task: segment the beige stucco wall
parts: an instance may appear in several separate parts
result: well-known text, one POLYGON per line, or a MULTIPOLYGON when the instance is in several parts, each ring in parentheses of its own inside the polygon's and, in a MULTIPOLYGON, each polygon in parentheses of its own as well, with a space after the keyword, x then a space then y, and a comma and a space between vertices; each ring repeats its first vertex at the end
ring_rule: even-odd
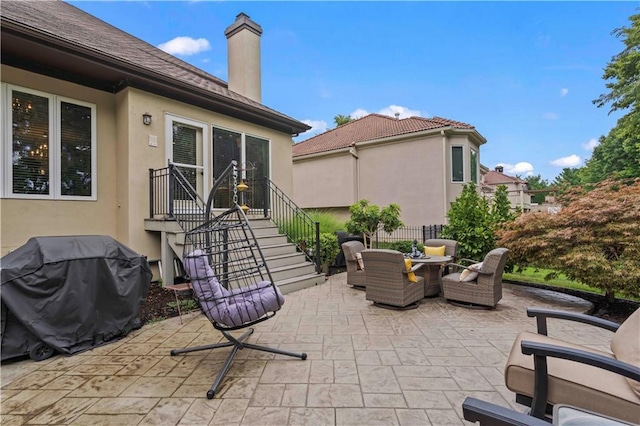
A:
POLYGON ((115 98, 113 94, 42 76, 2 65, 1 70, 2 82, 63 96, 82 101, 96 104, 97 124, 97 201, 45 200, 33 200, 4 198, 0 200, 2 211, 0 227, 0 243, 2 255, 20 246, 33 236, 88 234, 97 234, 116 235, 116 171, 114 167, 117 152, 116 141, 117 137, 116 130, 115 98))
POLYGON ((271 179, 286 193, 291 194, 293 190, 291 152, 292 141, 289 135, 131 88, 124 89, 116 95, 3 66, 1 81, 97 104, 97 128, 98 194, 97 201, 70 201, 2 199, 0 221, 2 226, 1 245, 3 254, 25 243, 31 236, 42 235, 101 234, 110 235, 150 258, 158 258, 161 254, 158 234, 145 231, 143 220, 149 216, 149 168, 163 168, 167 163, 165 136, 165 114, 172 114, 204 123, 208 128, 207 142, 211 156, 211 126, 218 126, 271 140, 271 179), (142 124, 142 115, 148 111, 153 117, 151 126, 142 124), (150 135, 157 136, 158 146, 154 147, 148 144, 150 135))
POLYGON ((347 151, 336 153, 310 160, 294 161, 293 166, 293 201, 303 208, 324 208, 347 207, 358 200, 355 175, 357 160, 347 151))
MULTIPOLYGON (((469 149, 473 148, 479 153, 478 145, 466 135, 452 135, 436 131, 377 141, 359 143, 349 152, 345 150, 338 154, 320 154, 294 159, 294 200, 303 208, 330 208, 350 205, 363 198, 381 207, 394 203, 401 207, 401 219, 407 225, 446 224, 446 212, 462 190, 463 184, 451 182, 451 145, 459 145, 464 147, 465 180, 469 179, 470 170, 469 159, 469 149)), ((345 209, 335 209, 343 220, 349 216, 345 209)))

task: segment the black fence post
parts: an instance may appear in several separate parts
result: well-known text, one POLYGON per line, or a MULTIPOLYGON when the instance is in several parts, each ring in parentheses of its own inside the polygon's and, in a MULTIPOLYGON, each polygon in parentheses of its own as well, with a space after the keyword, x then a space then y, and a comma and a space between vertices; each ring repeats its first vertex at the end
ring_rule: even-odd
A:
POLYGON ((175 184, 174 165, 169 163, 168 173, 169 171, 169 182, 168 195, 169 193, 168 200, 168 213, 170 218, 174 218, 174 202, 173 204, 175 193, 175 184))
POLYGON ((270 203, 271 195, 269 184, 269 180, 266 176, 263 181, 264 182, 263 187, 264 187, 263 198, 263 213, 265 218, 269 217, 268 216, 268 212, 270 203))
POLYGON ((320 224, 319 222, 315 222, 315 242, 316 240, 315 248, 316 268, 316 272, 319 273, 321 272, 321 268, 320 243, 320 224))
POLYGON ((154 169, 150 168, 149 169, 149 218, 153 220, 154 214, 154 204, 155 206, 154 197, 154 178, 153 180, 154 169))

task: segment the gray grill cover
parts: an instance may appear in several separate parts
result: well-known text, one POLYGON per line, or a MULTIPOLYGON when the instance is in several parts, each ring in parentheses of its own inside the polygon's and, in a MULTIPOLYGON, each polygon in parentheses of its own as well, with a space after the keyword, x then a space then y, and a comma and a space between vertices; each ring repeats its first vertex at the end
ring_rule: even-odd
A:
POLYGON ((64 354, 72 354, 97 346, 114 338, 125 335, 139 324, 137 317, 141 304, 145 301, 152 275, 146 258, 108 236, 66 236, 62 237, 33 237, 24 245, 0 259, 0 293, 2 304, 2 360, 29 353, 26 341, 36 339, 64 354))

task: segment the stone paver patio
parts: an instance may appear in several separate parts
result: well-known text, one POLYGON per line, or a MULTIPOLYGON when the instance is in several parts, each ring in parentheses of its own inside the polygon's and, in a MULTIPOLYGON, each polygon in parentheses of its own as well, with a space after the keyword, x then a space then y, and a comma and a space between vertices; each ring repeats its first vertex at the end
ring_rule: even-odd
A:
MULTIPOLYGON (((465 397, 473 396, 521 411, 525 408, 514 403, 514 395, 504 387, 503 368, 514 339, 521 330, 535 331, 535 320, 526 316, 525 307, 534 306, 585 312, 592 306, 583 300, 550 292, 505 284, 503 299, 494 311, 465 309, 448 304, 441 298, 425 299, 417 310, 391 311, 372 306, 365 298, 365 294, 346 285, 344 273, 333 276, 324 284, 287 295, 285 304, 275 317, 258 325, 248 341, 308 353, 307 361, 251 350, 241 350, 216 398, 208 401, 205 396, 228 352, 228 348, 171 357, 170 349, 218 342, 221 336, 202 315, 195 313, 185 316, 183 326, 177 317, 145 326, 121 340, 71 357, 58 356, 42 362, 28 360, 5 364, 1 368, 1 422, 3 426, 26 424, 117 425, 442 425, 464 424, 461 406, 465 397)), ((610 333, 577 323, 551 321, 548 334, 608 351, 610 333)))

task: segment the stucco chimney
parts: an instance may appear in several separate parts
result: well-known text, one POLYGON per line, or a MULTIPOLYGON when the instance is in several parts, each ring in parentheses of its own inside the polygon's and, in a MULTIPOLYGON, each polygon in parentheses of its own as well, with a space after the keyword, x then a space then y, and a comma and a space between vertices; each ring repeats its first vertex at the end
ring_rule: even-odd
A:
POLYGON ((257 102, 261 102, 261 62, 260 39, 262 32, 261 26, 251 20, 249 16, 244 13, 240 13, 233 24, 226 28, 225 32, 228 42, 228 86, 230 90, 245 96, 257 102))
POLYGON ((503 166, 496 166, 495 169, 496 172, 503 173, 504 169, 503 166))

